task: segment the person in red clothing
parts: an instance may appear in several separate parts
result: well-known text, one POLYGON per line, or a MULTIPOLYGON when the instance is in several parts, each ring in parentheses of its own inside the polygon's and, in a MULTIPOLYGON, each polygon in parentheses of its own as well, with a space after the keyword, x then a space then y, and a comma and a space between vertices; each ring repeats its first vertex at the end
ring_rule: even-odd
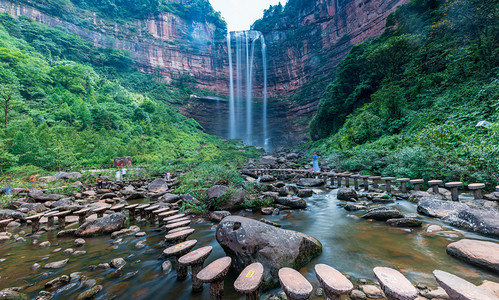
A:
POLYGON ((98 179, 97 177, 98 188, 101 189, 103 188, 103 178, 101 174, 100 173, 98 179))

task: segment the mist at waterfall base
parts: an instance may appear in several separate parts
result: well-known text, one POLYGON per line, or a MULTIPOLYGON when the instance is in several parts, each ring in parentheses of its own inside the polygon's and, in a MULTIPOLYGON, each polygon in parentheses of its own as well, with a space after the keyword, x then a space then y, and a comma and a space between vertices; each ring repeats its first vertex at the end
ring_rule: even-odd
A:
POLYGON ((259 31, 236 31, 230 32, 227 36, 227 47, 229 66, 229 90, 228 127, 228 138, 233 139, 242 139, 246 144, 262 146, 267 150, 271 149, 272 142, 269 134, 268 123, 267 78, 267 67, 266 46, 264 37, 259 31), (261 62, 260 65, 255 65, 257 61, 261 62), (261 60, 256 59, 257 56, 261 57, 261 60))

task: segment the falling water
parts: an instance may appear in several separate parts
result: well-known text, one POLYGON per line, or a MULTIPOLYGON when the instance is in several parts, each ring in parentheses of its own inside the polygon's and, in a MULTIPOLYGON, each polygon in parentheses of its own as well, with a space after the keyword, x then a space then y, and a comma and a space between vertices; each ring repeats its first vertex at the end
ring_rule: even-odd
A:
POLYGON ((268 148, 267 101, 267 69, 266 46, 264 38, 260 32, 253 31, 230 32, 227 37, 227 42, 229 58, 229 74, 230 80, 229 87, 230 91, 229 112, 229 126, 230 138, 236 138, 241 139, 248 144, 254 144, 263 146, 268 148), (258 80, 263 83, 263 90, 262 97, 263 99, 261 124, 255 124, 254 108, 255 104, 253 100, 254 94, 254 82, 258 80), (255 50, 257 41, 260 41, 262 54, 262 60, 263 78, 255 78, 255 68, 261 67, 255 63, 255 50), (232 56, 233 50, 236 57, 235 65, 234 67, 232 56), (260 128, 263 132, 254 132, 260 128))

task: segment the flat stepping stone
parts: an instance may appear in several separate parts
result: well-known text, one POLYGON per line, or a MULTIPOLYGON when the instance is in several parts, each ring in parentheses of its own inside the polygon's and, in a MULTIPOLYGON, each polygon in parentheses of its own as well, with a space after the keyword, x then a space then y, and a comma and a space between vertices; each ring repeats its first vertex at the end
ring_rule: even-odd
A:
POLYGON ((87 209, 83 209, 73 212, 73 214, 77 215, 86 214, 90 212, 92 210, 89 208, 85 208, 87 209))
POLYGON ((164 223, 165 222, 168 222, 172 220, 178 219, 186 216, 184 215, 186 214, 179 214, 165 218, 163 218, 164 223))
MULTIPOLYGON (((32 220, 30 221, 37 220, 41 219, 44 216, 43 212, 42 214, 38 214, 34 215, 31 216, 26 218, 26 220, 32 220)), ((8 220, 4 220, 0 221, 0 225, 3 224, 8 224, 12 221, 14 220, 12 219, 6 219, 8 220)))
POLYGON ((114 211, 117 212, 115 211, 120 211, 124 209, 125 208, 125 204, 119 204, 121 205, 117 205, 110 208, 110 210, 114 211))
POLYGON ((146 208, 145 207, 145 211, 153 211, 159 208, 161 206, 157 205, 153 205, 151 206, 150 206, 146 208))
POLYGON ((6 230, 6 228, 11 221, 13 221, 13 219, 11 218, 8 219, 0 220, 0 232, 5 232, 6 230))
POLYGON ((189 220, 185 221, 177 222, 174 223, 168 224, 165 226, 165 229, 170 233, 174 233, 170 231, 173 229, 184 227, 190 224, 192 222, 189 220))
POLYGON ((156 215, 158 215, 159 214, 170 210, 170 208, 159 208, 161 209, 154 210, 152 213, 156 215))
POLYGON ((232 259, 229 257, 224 257, 214 261, 203 269, 197 274, 197 278, 204 283, 210 283, 210 293, 211 299, 223 299, 224 287, 224 279, 228 272, 232 262, 232 259))
POLYGON ((158 217, 163 218, 163 217, 167 217, 175 214, 179 212, 178 210, 172 210, 174 211, 169 211, 163 212, 159 214, 158 213, 158 217))
POLYGON ((460 187, 464 184, 461 182, 447 182, 449 183, 445 183, 445 186, 450 188, 455 187, 460 187))
POLYGON ((378 281, 386 296, 388 300, 413 300, 418 296, 418 292, 409 280, 408 280, 397 270, 385 267, 377 267, 373 269, 373 270, 378 281))
POLYGON ((190 240, 183 242, 170 247, 164 250, 163 253, 166 257, 173 257, 177 256, 179 257, 187 253, 197 244, 197 240, 190 240))
POLYGON ((279 279, 283 290, 289 300, 308 299, 313 291, 312 285, 297 271, 293 269, 285 267, 280 269, 278 273, 279 279))
POLYGON ((181 227, 173 229, 167 232, 169 233, 169 234, 181 231, 188 229, 192 229, 191 227, 187 226, 183 227, 181 227))
POLYGON ((341 295, 349 294, 354 287, 352 283, 345 276, 335 269, 327 265, 323 264, 317 264, 315 267, 316 276, 326 295, 329 299, 340 299, 341 295))
POLYGON ((104 212, 109 208, 107 207, 101 207, 99 208, 93 209, 93 212, 97 213, 104 212))
POLYGON ((201 270, 205 261, 211 253, 214 248, 210 246, 206 246, 195 250, 184 255, 178 259, 178 263, 180 266, 180 272, 177 272, 177 279, 185 279, 187 276, 187 269, 190 265, 192 269, 192 279, 193 291, 200 291, 203 287, 203 282, 198 279, 197 275, 201 270))
POLYGON ((137 206, 136 209, 142 210, 150 206, 150 204, 144 204, 137 206))
POLYGON ((184 240, 189 236, 196 230, 193 229, 187 229, 185 230, 169 234, 165 236, 166 243, 167 242, 183 241, 184 240))
POLYGON ((179 222, 190 221, 190 219, 186 217, 181 217, 183 218, 180 218, 168 221, 167 224, 167 225, 177 223, 179 222))
POLYGON ((257 262, 249 265, 242 271, 234 283, 234 287, 237 292, 247 295, 247 298, 252 299, 258 299, 257 296, 259 293, 259 288, 262 282, 264 270, 263 264, 257 262))
POLYGON ((439 270, 432 271, 434 276, 439 285, 445 290, 448 295, 450 299, 465 300, 497 300, 497 297, 484 290, 465 280, 461 278, 450 273, 439 270))
POLYGON ((69 211, 61 211, 63 212, 59 212, 53 215, 56 217, 60 217, 69 215, 73 212, 69 211))
POLYGON ((465 239, 452 243, 447 246, 447 253, 450 255, 474 265, 488 269, 499 275, 499 243, 484 241, 465 239))

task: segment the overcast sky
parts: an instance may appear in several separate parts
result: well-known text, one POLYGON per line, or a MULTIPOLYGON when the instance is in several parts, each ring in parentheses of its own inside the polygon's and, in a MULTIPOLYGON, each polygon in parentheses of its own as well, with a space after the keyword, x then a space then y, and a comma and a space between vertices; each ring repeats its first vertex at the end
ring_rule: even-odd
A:
POLYGON ((227 22, 229 31, 248 30, 255 21, 263 16, 264 9, 268 9, 270 5, 274 5, 280 2, 284 5, 288 0, 209 0, 215 10, 220 11, 223 17, 227 22))

